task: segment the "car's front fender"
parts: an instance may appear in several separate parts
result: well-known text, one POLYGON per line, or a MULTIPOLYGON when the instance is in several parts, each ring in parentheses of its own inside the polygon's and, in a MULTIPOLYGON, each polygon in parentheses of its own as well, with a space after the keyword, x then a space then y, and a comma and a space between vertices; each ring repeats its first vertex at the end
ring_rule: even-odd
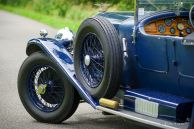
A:
POLYGON ((62 76, 66 77, 75 88, 83 99, 85 100, 95 108, 98 104, 98 102, 93 98, 91 96, 87 91, 79 82, 76 78, 74 70, 73 58, 71 54, 67 51, 63 44, 54 39, 46 38, 39 38, 37 39, 33 39, 28 42, 26 51, 27 55, 29 55, 35 52, 40 51, 44 53, 55 62, 58 67, 62 72, 63 74, 62 76))

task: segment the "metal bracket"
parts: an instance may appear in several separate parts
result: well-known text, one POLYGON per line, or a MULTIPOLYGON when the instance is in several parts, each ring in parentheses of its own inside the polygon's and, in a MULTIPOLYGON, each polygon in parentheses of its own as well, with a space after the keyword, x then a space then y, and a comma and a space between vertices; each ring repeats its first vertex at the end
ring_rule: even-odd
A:
POLYGON ((133 32, 131 36, 133 40, 132 39, 132 44, 135 44, 136 42, 136 27, 134 27, 133 30, 133 32))
POLYGON ((124 57, 128 57, 127 48, 127 42, 126 38, 122 38, 123 47, 124 57))

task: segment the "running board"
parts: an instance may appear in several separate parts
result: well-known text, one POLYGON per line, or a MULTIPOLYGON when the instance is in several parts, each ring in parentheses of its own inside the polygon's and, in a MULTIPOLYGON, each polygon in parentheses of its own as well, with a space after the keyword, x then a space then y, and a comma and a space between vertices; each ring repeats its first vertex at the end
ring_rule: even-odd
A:
POLYGON ((100 106, 97 106, 96 109, 99 110, 112 114, 119 116, 135 121, 148 125, 149 125, 160 128, 171 129, 188 129, 189 127, 189 122, 183 123, 179 123, 168 121, 163 120, 154 118, 147 116, 143 115, 127 110, 124 109, 114 110, 100 106))

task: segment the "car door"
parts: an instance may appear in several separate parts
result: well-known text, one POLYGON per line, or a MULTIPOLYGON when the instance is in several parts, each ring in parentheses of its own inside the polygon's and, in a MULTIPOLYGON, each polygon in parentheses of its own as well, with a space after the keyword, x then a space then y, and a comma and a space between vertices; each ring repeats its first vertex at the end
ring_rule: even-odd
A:
MULTIPOLYGON (((168 54, 168 43, 167 45, 168 40, 164 37, 160 36, 150 35, 143 33, 141 33, 143 32, 138 30, 135 44, 136 54, 137 71, 139 85, 140 85, 143 87, 159 90, 166 91, 166 87, 164 87, 169 85, 167 81, 167 75, 169 71, 168 54)), ((174 83, 173 85, 169 86, 172 88, 175 87, 174 83)))
POLYGON ((166 40, 164 37, 147 35, 145 34, 139 33, 137 37, 136 44, 137 60, 139 62, 137 62, 140 68, 140 69, 153 72, 160 73, 167 73, 168 71, 168 65, 167 48, 166 40))
POLYGON ((194 45, 184 45, 182 41, 182 38, 180 38, 180 39, 176 41, 176 47, 177 63, 179 78, 179 80, 178 80, 181 93, 183 95, 190 98, 194 98, 193 96, 194 88, 194 45))

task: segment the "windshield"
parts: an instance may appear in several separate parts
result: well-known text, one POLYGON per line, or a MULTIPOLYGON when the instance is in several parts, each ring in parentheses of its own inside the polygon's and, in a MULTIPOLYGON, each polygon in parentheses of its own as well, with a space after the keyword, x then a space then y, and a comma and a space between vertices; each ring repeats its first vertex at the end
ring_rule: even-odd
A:
POLYGON ((146 16, 144 15, 149 14, 155 12, 166 10, 190 10, 191 6, 194 5, 194 0, 137 0, 138 8, 139 12, 138 10, 138 14, 141 18, 141 16, 146 16))

